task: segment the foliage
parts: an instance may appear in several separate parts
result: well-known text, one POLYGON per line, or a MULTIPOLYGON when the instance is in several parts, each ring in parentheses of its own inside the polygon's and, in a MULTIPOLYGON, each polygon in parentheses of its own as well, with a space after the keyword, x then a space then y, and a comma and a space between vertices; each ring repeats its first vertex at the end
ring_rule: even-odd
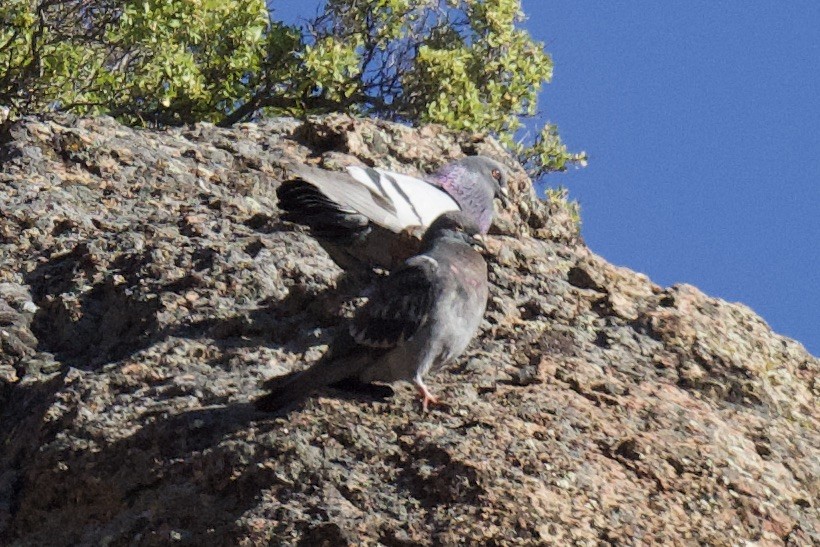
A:
POLYGON ((310 36, 317 44, 330 39, 352 52, 337 69, 357 77, 338 81, 316 71, 304 75, 305 81, 313 82, 315 95, 337 101, 341 110, 356 110, 393 120, 415 123, 437 122, 455 129, 492 132, 518 156, 534 176, 565 169, 572 164, 586 164, 585 153, 570 153, 561 142, 554 125, 546 125, 527 146, 515 140, 523 125, 522 119, 536 114, 537 97, 542 85, 552 78, 553 63, 541 44, 533 40, 526 31, 516 26, 524 19, 519 0, 373 0, 366 2, 351 0, 328 0, 324 14, 310 27, 310 36))
POLYGON ((343 111, 411 123, 437 122, 455 129, 492 132, 522 159, 534 175, 565 169, 570 163, 583 164, 585 155, 569 153, 550 124, 526 146, 514 139, 522 131, 522 119, 536 115, 537 93, 552 77, 553 61, 519 24, 523 17, 519 0, 327 0, 321 15, 301 29, 274 22, 263 0, 123 0, 5 0, 0 6, 0 104, 9 107, 11 117, 50 110, 110 114, 129 124, 171 125, 206 120, 228 125, 260 115, 281 114, 302 115, 330 111, 343 111))
POLYGON ((517 154, 519 161, 533 179, 537 178, 552 171, 565 171, 569 165, 573 164, 584 168, 587 164, 586 152, 574 153, 569 152, 558 134, 556 124, 545 124, 530 145, 525 145, 520 142, 516 142, 510 145, 511 150, 517 154))
POLYGON ((577 201, 569 199, 569 191, 563 187, 556 188, 546 188, 545 197, 547 202, 551 208, 556 208, 565 209, 568 213, 573 223, 579 232, 582 223, 581 216, 580 205, 577 201))
POLYGON ((131 123, 175 124, 196 120, 219 120, 246 96, 245 74, 259 70, 265 51, 268 14, 263 0, 103 0, 90 3, 84 0, 5 0, 0 9, 0 68, 0 103, 8 106, 14 115, 51 110, 85 113, 109 113, 131 123))

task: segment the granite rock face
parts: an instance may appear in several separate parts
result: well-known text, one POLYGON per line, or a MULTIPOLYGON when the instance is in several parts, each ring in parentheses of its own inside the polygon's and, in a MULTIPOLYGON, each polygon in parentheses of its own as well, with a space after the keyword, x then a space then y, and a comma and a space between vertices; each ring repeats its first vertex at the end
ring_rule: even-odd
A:
POLYGON ((14 125, 0 147, 0 544, 19 545, 95 545, 614 544, 807 545, 820 543, 820 447, 819 362, 794 341, 778 335, 745 306, 710 298, 691 286, 659 287, 640 274, 609 264, 584 246, 566 205, 536 200, 527 177, 493 140, 432 127, 416 128, 330 115, 304 122, 284 118, 222 130, 208 125, 164 131, 132 130, 106 118, 25 120, 14 125), (512 167, 515 208, 501 214, 488 241, 492 296, 481 332, 464 357, 428 382, 448 404, 423 415, 409 385, 396 385, 394 397, 379 399, 327 390, 287 416, 261 415, 251 406, 265 379, 297 369, 318 358, 350 309, 337 283, 339 271, 311 237, 278 220, 274 191, 289 160, 336 168, 355 162, 417 173, 472 152, 493 155, 512 167))

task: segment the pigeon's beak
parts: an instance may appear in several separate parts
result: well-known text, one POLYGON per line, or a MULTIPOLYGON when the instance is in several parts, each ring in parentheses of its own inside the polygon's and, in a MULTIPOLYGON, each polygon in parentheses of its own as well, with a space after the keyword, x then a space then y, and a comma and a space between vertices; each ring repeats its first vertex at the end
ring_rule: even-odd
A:
POLYGON ((508 188, 504 187, 499 189, 500 191, 496 195, 499 199, 505 209, 508 208, 510 203, 509 198, 508 188))
POLYGON ((487 248, 483 236, 478 234, 469 236, 470 243, 476 251, 482 253, 487 252, 487 248))

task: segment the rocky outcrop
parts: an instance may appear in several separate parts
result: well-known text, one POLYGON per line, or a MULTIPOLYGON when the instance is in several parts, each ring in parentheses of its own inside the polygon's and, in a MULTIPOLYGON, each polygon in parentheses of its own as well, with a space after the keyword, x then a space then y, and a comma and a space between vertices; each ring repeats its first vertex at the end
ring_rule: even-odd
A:
POLYGON ((583 245, 566 204, 536 200, 527 177, 492 139, 429 127, 415 128, 331 115, 303 123, 285 118, 223 130, 207 125, 164 131, 132 130, 107 119, 22 120, 13 126, 0 151, 0 533, 4 544, 39 545, 496 544, 615 544, 806 545, 819 543, 820 458, 819 362, 794 341, 777 335, 748 308, 709 297, 690 286, 659 287, 640 274, 608 264, 583 245), (334 169, 355 161, 415 173, 470 152, 504 159, 512 169, 516 208, 501 215, 488 244, 492 294, 482 332, 463 358, 428 382, 448 404, 423 415, 408 386, 396 385, 394 397, 378 399, 327 390, 287 416, 260 415, 252 407, 264 380, 316 360, 349 309, 336 284, 339 271, 311 238, 278 220, 274 193, 286 161, 303 161, 334 169))

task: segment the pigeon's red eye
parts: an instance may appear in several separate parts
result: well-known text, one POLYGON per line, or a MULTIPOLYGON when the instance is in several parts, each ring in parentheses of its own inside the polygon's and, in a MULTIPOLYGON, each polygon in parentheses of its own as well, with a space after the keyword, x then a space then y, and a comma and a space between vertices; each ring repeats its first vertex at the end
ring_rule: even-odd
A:
POLYGON ((492 177, 498 181, 501 182, 501 174, 500 170, 496 169, 493 169, 491 173, 492 177))

